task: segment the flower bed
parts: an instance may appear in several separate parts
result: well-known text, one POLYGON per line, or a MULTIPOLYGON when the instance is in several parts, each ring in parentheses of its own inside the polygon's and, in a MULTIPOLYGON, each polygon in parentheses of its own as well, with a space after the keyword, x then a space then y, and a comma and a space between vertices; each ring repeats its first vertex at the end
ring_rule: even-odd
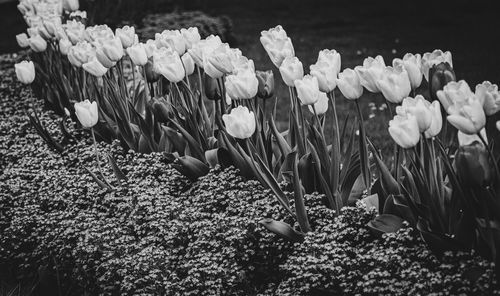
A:
MULTIPOLYGON (((24 108, 39 110, 39 104, 28 89, 13 81, 13 57, 2 56, 0 90, 0 163, 2 170, 0 177, 0 257, 17 275, 27 277, 37 274, 41 267, 45 267, 63 289, 73 284, 73 294, 94 293, 131 295, 286 295, 371 294, 427 294, 437 291, 454 294, 488 294, 500 291, 493 275, 493 264, 473 255, 447 253, 439 260, 432 254, 416 232, 405 226, 396 233, 377 237, 366 225, 376 214, 365 210, 363 205, 343 208, 342 215, 336 217, 334 211, 324 207, 321 195, 306 195, 307 210, 313 231, 306 234, 304 243, 291 243, 267 231, 258 223, 262 218, 270 217, 292 223, 269 190, 265 190, 255 181, 246 181, 233 169, 216 169, 193 183, 173 169, 161 153, 144 154, 124 151, 116 141, 112 144, 99 143, 99 151, 111 153, 128 178, 115 192, 101 189, 84 168, 93 170, 96 166, 88 134, 83 130, 75 130, 72 122, 66 119, 74 138, 61 155, 49 148, 29 124, 24 108)), ((42 110, 41 121, 58 140, 62 138, 59 127, 60 117, 42 110)), ((104 170, 105 177, 117 185, 111 170, 104 170)))

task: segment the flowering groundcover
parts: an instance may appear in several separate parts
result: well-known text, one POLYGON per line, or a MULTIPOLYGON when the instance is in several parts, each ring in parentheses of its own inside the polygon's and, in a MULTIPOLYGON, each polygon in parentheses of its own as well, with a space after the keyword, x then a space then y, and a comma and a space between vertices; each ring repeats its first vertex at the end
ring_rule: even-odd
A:
MULTIPOLYGON (((291 243, 267 231, 259 222, 267 217, 294 223, 283 211, 273 195, 256 181, 246 181, 233 169, 215 169, 194 182, 182 176, 168 164, 168 158, 159 153, 143 154, 123 150, 117 142, 111 144, 99 143, 99 151, 111 153, 128 179, 113 191, 105 190, 98 186, 87 170, 94 171, 96 166, 90 138, 84 130, 74 130, 71 120, 65 119, 72 136, 62 153, 49 148, 30 124, 25 110, 38 112, 42 123, 55 138, 63 139, 59 126, 62 119, 49 111, 42 111, 29 90, 14 81, 13 64, 18 59, 14 56, 1 56, 0 93, 0 262, 19 278, 36 277, 43 281, 40 270, 46 271, 58 289, 80 295, 84 293, 118 295, 264 295, 413 294, 500 294, 500 289, 493 275, 493 264, 474 255, 448 252, 438 259, 427 247, 417 232, 406 226, 395 233, 377 236, 365 225, 376 215, 360 203, 355 207, 345 207, 339 217, 322 204, 322 195, 305 195, 312 231, 306 234, 303 242, 291 243)), ((114 185, 118 183, 109 167, 103 173, 114 185)))

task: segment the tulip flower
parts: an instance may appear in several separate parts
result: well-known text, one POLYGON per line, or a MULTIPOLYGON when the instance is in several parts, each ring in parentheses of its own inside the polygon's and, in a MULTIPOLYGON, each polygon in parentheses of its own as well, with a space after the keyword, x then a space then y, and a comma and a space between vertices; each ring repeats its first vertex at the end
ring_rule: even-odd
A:
POLYGON ((406 149, 414 147, 419 141, 420 135, 418 123, 416 117, 410 114, 405 115, 407 116, 396 115, 389 123, 389 127, 388 129, 389 133, 395 142, 401 147, 406 149))
POLYGON ((180 57, 185 53, 187 48, 185 39, 179 30, 164 30, 161 34, 159 33, 155 34, 155 38, 158 47, 167 47, 171 48, 177 52, 180 57))
POLYGON ((124 51, 120 38, 116 37, 104 40, 101 41, 102 49, 103 52, 109 60, 113 62, 117 62, 123 57, 124 53, 124 51))
POLYGON ((400 66, 395 68, 390 66, 386 67, 380 79, 376 81, 377 86, 384 96, 386 100, 392 103, 398 104, 406 97, 410 94, 411 90, 410 80, 409 79, 408 74, 404 68, 400 66))
MULTIPOLYGON (((458 82, 452 81, 445 85, 442 90, 437 91, 436 95, 446 111, 450 114, 449 107, 459 106, 456 108, 459 108, 466 103, 469 98, 474 96, 474 95, 469 86, 464 80, 458 82)), ((454 113, 458 111, 450 111, 454 113)))
POLYGON ((92 57, 87 63, 82 64, 82 68, 87 72, 96 77, 101 77, 106 73, 108 69, 105 67, 98 61, 96 57, 92 57))
POLYGON ((145 47, 143 43, 138 43, 127 48, 126 51, 128 55, 132 61, 135 65, 143 66, 148 62, 148 58, 145 47))
POLYGON ((374 58, 370 57, 366 58, 363 63, 363 66, 356 66, 354 70, 357 72, 361 85, 371 92, 376 93, 380 92, 380 91, 377 85, 377 81, 381 79, 383 74, 386 67, 383 57, 379 55, 374 58))
POLYGON ((147 57, 150 58, 154 55, 153 54, 158 48, 155 41, 151 39, 150 39, 145 42, 147 43, 144 43, 144 47, 146 51, 147 57))
POLYGON ((93 52, 94 50, 91 45, 91 44, 86 41, 82 41, 76 44, 70 48, 68 52, 68 59, 72 65, 77 66, 75 67, 80 67, 85 63, 89 62, 90 57, 94 56, 93 52))
POLYGON ((188 51, 191 55, 196 64, 200 67, 203 67, 203 58, 204 56, 210 54, 213 50, 223 44, 219 36, 210 35, 205 39, 198 42, 192 45, 192 47, 188 51))
POLYGON ((347 68, 342 72, 338 74, 338 79, 336 79, 336 83, 339 89, 342 93, 345 98, 349 100, 355 100, 360 98, 363 93, 363 86, 361 85, 358 73, 354 70, 347 68))
POLYGON ((204 87, 203 87, 206 97, 210 100, 216 101, 222 99, 222 94, 216 79, 212 78, 208 75, 204 75, 204 87))
POLYGON ((100 44, 95 44, 95 46, 96 56, 99 62, 104 66, 108 68, 110 68, 116 65, 116 61, 114 61, 110 60, 106 54, 104 53, 103 46, 100 44))
POLYGON ((36 36, 31 37, 28 39, 29 45, 32 50, 36 52, 42 52, 46 50, 47 46, 47 42, 39 35, 34 35, 36 36))
POLYGON ((192 48, 193 45, 201 40, 201 36, 200 35, 197 27, 191 27, 187 29, 183 28, 180 31, 182 36, 183 36, 186 46, 187 50, 188 49, 192 48))
POLYGON ((62 28, 61 18, 59 17, 51 17, 53 18, 45 19, 43 21, 43 25, 45 29, 49 35, 49 38, 55 37, 57 32, 58 28, 62 28))
POLYGON ((60 39, 59 42, 59 49, 62 55, 68 55, 69 50, 72 46, 71 40, 70 42, 69 39, 60 39))
POLYGON ((483 104, 483 108, 487 116, 490 116, 500 111, 500 95, 498 91, 498 86, 488 81, 484 81, 483 83, 476 86, 475 93, 476 98, 483 104))
POLYGON ((94 26, 90 26, 85 28, 84 37, 85 40, 91 43, 94 42, 101 42, 107 39, 111 39, 115 37, 115 35, 110 27, 106 25, 96 25, 94 26))
POLYGON ((281 64, 279 68, 282 78, 286 85, 290 87, 294 87, 295 83, 294 85, 295 80, 301 79, 304 77, 304 73, 303 66, 299 59, 296 57, 286 57, 281 64))
POLYGON ((231 60, 231 56, 232 52, 227 43, 225 43, 220 45, 209 53, 203 55, 203 68, 206 74, 215 79, 222 77, 225 74, 230 74, 233 70, 233 65, 231 60))
POLYGON ((491 167, 488 158, 488 153, 485 147, 480 142, 476 142, 465 146, 460 146, 455 156, 455 162, 456 172, 459 177, 460 181, 469 186, 483 186, 491 181, 492 174, 491 167))
MULTIPOLYGON (((469 145, 475 142, 479 143, 482 145, 484 145, 481 139, 478 134, 474 134, 470 135, 464 133, 460 131, 457 132, 457 137, 459 145, 460 146, 464 146, 469 145)), ((478 133, 482 136, 486 143, 488 143, 486 131, 485 127, 478 133)))
POLYGON ((20 63, 16 63, 15 66, 15 72, 18 79, 18 80, 24 84, 30 84, 34 81, 35 77, 35 67, 33 62, 31 61, 23 61, 20 63))
POLYGON ((327 93, 332 91, 337 87, 336 82, 338 74, 336 71, 336 65, 334 65, 324 61, 318 61, 317 63, 310 66, 310 74, 316 77, 318 80, 320 90, 327 93))
POLYGON ((91 103, 89 100, 86 100, 82 102, 78 102, 74 104, 75 113, 79 121, 84 128, 91 128, 97 124, 98 120, 98 111, 97 104, 95 101, 91 103))
POLYGON ((441 106, 439 102, 440 101, 433 101, 428 108, 430 109, 432 117, 431 125, 430 126, 424 133, 425 137, 428 138, 432 138, 437 136, 440 132, 442 128, 442 121, 441 106))
POLYGON ((257 79, 259 84, 258 85, 258 90, 257 95, 259 98, 266 99, 271 98, 274 94, 274 76, 273 71, 270 70, 266 71, 257 71, 256 74, 257 79))
POLYGON ((432 67, 439 64, 444 63, 448 63, 450 67, 453 67, 452 58, 452 54, 448 51, 444 52, 441 50, 436 49, 431 53, 425 53, 422 57, 421 61, 422 65, 421 64, 422 73, 423 73, 426 80, 429 81, 430 76, 429 72, 432 67))
POLYGON ((78 21, 74 20, 69 20, 63 26, 65 30, 66 34, 68 38, 72 43, 74 45, 75 45, 79 42, 84 40, 85 32, 85 25, 82 23, 78 21))
POLYGON ((189 53, 187 51, 181 58, 184 68, 186 72, 186 76, 188 76, 194 73, 195 68, 195 64, 193 59, 189 53))
POLYGON ((62 0, 62 5, 64 10, 69 12, 76 11, 79 9, 79 0, 62 0))
POLYGON ((225 82, 226 94, 232 99, 250 99, 255 97, 257 93, 258 89, 258 80, 254 72, 247 70, 248 71, 243 71, 236 74, 230 75, 227 76, 225 82))
POLYGON ((496 123, 496 127, 499 132, 500 130, 500 121, 497 121, 496 123))
POLYGON ((125 49, 133 45, 137 39, 135 32, 135 28, 132 26, 125 26, 121 28, 117 28, 115 31, 115 35, 119 38, 124 49, 125 49))
POLYGON ((329 100, 327 94, 323 92, 320 92, 319 95, 318 101, 313 105, 309 105, 308 107, 310 111, 310 112, 314 114, 316 112, 317 115, 322 115, 326 113, 328 109, 329 104, 329 100), (314 105, 314 109, 313 107, 314 105))
POLYGON ((433 115, 430 108, 430 104, 422 95, 418 95, 414 98, 408 97, 402 100, 402 105, 396 107, 396 112, 398 115, 405 116, 409 114, 413 115, 417 120, 418 125, 420 133, 427 131, 430 127, 433 119, 433 115))
POLYGON ((177 52, 172 49, 168 48, 161 48, 153 53, 153 68, 155 72, 164 76, 168 80, 173 83, 176 83, 182 80, 185 76, 185 71, 180 57, 177 52))
POLYGON ((442 63, 433 66, 429 72, 429 90, 432 100, 438 100, 437 91, 443 90, 444 86, 453 81, 456 81, 456 77, 454 71, 448 63, 442 63))
POLYGON ((421 69, 421 57, 419 53, 415 55, 408 53, 404 55, 403 59, 393 59, 393 67, 402 67, 407 71, 410 82, 411 88, 414 90, 418 88, 421 84, 423 77, 421 69))
POLYGON ((450 115, 446 118, 452 125, 462 132, 469 135, 476 134, 483 129, 486 123, 486 118, 482 104, 478 100, 472 97, 467 100, 467 102, 459 107, 455 106, 448 108, 448 112, 450 115))
POLYGON ((235 138, 242 139, 246 139, 250 137, 254 134, 256 127, 256 122, 255 118, 254 113, 247 108, 248 107, 239 106, 231 110, 230 114, 224 114, 222 117, 224 123, 226 127, 228 134, 235 138))
POLYGON ((16 39, 18 44, 21 48, 26 48, 30 46, 28 38, 28 35, 26 33, 23 33, 16 35, 16 39))
POLYGON ((319 100, 320 92, 317 78, 313 76, 309 75, 305 75, 302 79, 295 80, 295 86, 297 90, 297 94, 298 98, 303 105, 310 105, 314 104, 319 100))
POLYGON ((272 28, 266 31, 262 31, 261 34, 260 41, 274 65, 279 68, 286 57, 291 57, 295 56, 295 51, 291 39, 287 35, 286 31, 279 25, 274 28, 272 28))
POLYGON ((340 72, 341 66, 341 57, 339 53, 335 50, 331 50, 326 49, 319 51, 317 62, 318 63, 326 62, 328 64, 333 68, 336 77, 340 72))
POLYGON ((145 74, 147 82, 153 83, 154 82, 158 81, 160 77, 160 74, 156 73, 154 70, 154 66, 152 62, 150 61, 148 61, 144 67, 145 74))

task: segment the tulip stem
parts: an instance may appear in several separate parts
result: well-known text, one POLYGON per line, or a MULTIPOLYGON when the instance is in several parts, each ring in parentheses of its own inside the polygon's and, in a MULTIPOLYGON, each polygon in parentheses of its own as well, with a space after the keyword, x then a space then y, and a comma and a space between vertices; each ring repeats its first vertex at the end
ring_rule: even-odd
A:
POLYGON ((493 164, 496 176, 500 181, 500 171, 492 151, 491 148, 486 141, 486 140, 481 134, 481 132, 476 133, 484 145, 488 152, 488 154, 493 164))
POLYGON ((334 143, 333 144, 340 148, 340 136, 338 119, 336 107, 336 100, 334 91, 332 91, 328 93, 332 102, 333 118, 335 131, 335 139, 333 139, 334 143))
POLYGON ((132 71, 133 85, 133 92, 132 102, 135 103, 136 95, 136 87, 135 70, 135 66, 131 58, 130 59, 132 71))
POLYGON ((97 163, 98 169, 99 172, 105 183, 109 186, 109 184, 103 174, 101 167, 100 159, 95 136, 94 130, 95 129, 91 128, 91 132, 92 136, 94 149, 97 163))

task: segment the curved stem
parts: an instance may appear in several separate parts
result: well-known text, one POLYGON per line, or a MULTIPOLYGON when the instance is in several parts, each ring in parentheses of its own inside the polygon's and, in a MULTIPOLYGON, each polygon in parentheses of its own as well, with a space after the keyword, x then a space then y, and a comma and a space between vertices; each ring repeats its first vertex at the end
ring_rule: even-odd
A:
POLYGON ((91 132, 92 136, 94 149, 97 163, 98 169, 101 176, 106 184, 108 184, 108 183, 105 178, 103 173, 101 167, 100 159, 95 136, 94 130, 95 129, 91 128, 91 132))
POLYGON ((498 179, 500 180, 500 171, 498 167, 497 163, 495 159, 492 151, 490 147, 486 141, 486 139, 482 136, 480 132, 476 133, 484 145, 488 152, 489 157, 490 157, 494 167, 495 173, 498 179))

